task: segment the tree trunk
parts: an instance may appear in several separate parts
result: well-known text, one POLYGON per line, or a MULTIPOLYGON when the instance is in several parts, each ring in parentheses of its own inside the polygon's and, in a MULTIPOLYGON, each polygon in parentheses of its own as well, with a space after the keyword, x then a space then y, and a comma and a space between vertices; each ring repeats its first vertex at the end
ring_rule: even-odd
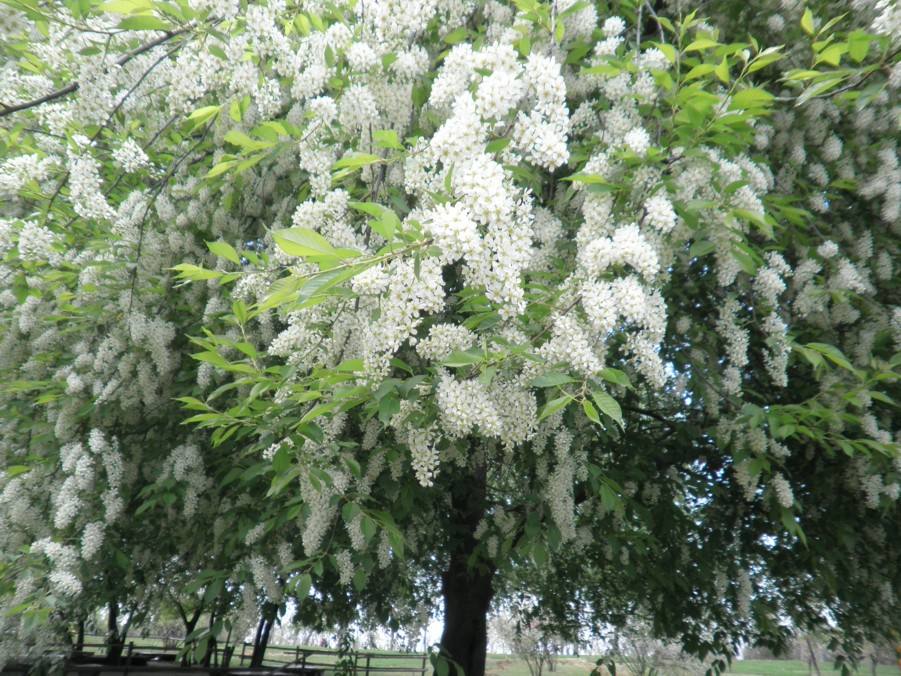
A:
POLYGON ((809 635, 805 637, 810 659, 809 663, 818 676, 821 676, 815 649, 809 635))
POLYGON ((84 648, 85 628, 85 619, 81 618, 78 622, 77 627, 77 634, 74 649, 77 652, 83 652, 84 648))
MULTIPOLYGON (((201 604, 189 619, 180 604, 177 606, 182 618, 183 623, 185 627, 185 640, 187 645, 188 638, 194 631, 202 613, 203 605, 201 604)), ((181 661, 181 666, 185 667, 190 666, 192 659, 193 651, 186 650, 181 661)), ((191 639, 190 643, 194 643, 194 639, 191 639)))
POLYGON ((107 632, 107 639, 108 647, 107 662, 114 665, 119 664, 124 648, 124 636, 120 636, 118 625, 118 603, 112 600, 108 605, 107 632))
POLYGON ((487 644, 487 614, 493 594, 492 582, 495 570, 493 564, 482 561, 469 565, 470 557, 478 543, 474 536, 475 530, 485 511, 485 468, 480 468, 465 481, 458 482, 452 491, 452 509, 456 532, 452 534, 454 542, 448 569, 444 572, 442 588, 445 609, 444 626, 440 644, 442 653, 458 664, 466 676, 483 676, 485 671, 487 644))
POLYGON ((264 606, 256 633, 250 667, 255 668, 262 667, 272 628, 278 607, 274 603, 267 602, 264 606))

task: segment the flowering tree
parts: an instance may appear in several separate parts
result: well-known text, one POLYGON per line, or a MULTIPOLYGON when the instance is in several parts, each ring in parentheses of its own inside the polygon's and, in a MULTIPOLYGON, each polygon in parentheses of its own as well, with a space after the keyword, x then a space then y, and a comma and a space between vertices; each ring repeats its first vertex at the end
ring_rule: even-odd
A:
POLYGON ((653 632, 701 656, 729 656, 743 639, 782 646, 795 627, 833 631, 849 653, 898 622, 901 555, 898 541, 901 462, 892 416, 897 398, 901 315, 892 271, 897 256, 901 184, 896 141, 900 9, 885 0, 855 2, 853 19, 836 2, 716 3, 697 12, 677 2, 382 0, 241 3, 236 0, 73 0, 60 6, 8 0, 0 86, 2 313, 3 425, 0 512, 3 582, 18 632, 111 599, 150 607, 177 569, 197 572, 179 592, 218 608, 204 636, 214 637, 242 612, 262 612, 256 636, 267 636, 287 596, 347 621, 359 607, 388 620, 396 600, 411 614, 438 588, 444 599, 443 655, 471 675, 484 673, 487 611, 496 594, 528 593, 560 629, 621 624, 630 613, 653 618, 653 632))

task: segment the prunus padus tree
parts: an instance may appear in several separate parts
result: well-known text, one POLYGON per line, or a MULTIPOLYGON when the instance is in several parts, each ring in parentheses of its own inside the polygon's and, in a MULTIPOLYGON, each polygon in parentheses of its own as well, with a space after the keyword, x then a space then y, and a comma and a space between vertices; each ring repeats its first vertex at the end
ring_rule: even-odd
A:
POLYGON ((487 612, 495 595, 531 594, 550 624, 596 628, 649 617, 654 633, 703 658, 731 655, 744 640, 780 647, 796 629, 832 632, 849 655, 899 622, 901 469, 896 424, 901 311, 895 278, 901 197, 897 147, 900 11, 888 1, 721 3, 462 0, 244 3, 237 0, 73 0, 58 6, 8 0, 0 86, 3 312, 2 563, 15 626, 89 605, 91 585, 125 595, 162 583, 177 560, 200 572, 186 591, 222 605, 220 629, 229 613, 277 609, 293 594, 304 612, 348 620, 358 608, 387 620, 395 600, 411 615, 439 590, 445 603, 441 654, 471 675, 484 672, 487 612), (87 562, 98 553, 128 575, 97 575, 87 562), (146 545, 148 531, 163 538, 156 551, 146 545))

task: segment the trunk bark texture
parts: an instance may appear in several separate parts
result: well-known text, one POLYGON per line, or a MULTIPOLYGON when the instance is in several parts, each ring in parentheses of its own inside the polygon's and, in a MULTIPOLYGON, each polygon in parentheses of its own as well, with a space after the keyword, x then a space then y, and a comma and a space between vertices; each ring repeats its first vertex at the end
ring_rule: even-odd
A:
POLYGON ((118 624, 118 602, 112 601, 108 605, 107 639, 108 647, 107 662, 114 665, 120 663, 124 647, 124 641, 125 637, 124 632, 120 635, 118 624))
POLYGON ((85 620, 83 619, 78 620, 76 642, 74 649, 78 652, 82 652, 84 649, 85 627, 85 620))
POLYGON ((251 668, 255 668, 262 667, 271 632, 272 627, 274 623, 278 607, 274 604, 267 602, 263 610, 260 622, 257 629, 251 661, 251 668))
POLYGON ((452 493, 453 527, 455 531, 452 535, 453 547, 448 568, 443 575, 443 593, 445 609, 444 627, 440 645, 443 653, 459 665, 467 676, 484 676, 486 662, 487 640, 487 614, 494 591, 492 585, 495 570, 492 564, 481 561, 470 564, 470 557, 478 543, 474 536, 475 530, 485 513, 486 507, 485 470, 481 467, 468 481, 457 483, 452 493))

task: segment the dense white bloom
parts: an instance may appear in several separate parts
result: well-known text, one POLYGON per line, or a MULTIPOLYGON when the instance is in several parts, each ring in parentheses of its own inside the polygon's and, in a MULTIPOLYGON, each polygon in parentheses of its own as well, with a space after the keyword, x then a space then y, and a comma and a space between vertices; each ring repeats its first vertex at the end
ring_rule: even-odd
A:
POLYGON ((602 27, 602 30, 605 36, 610 37, 615 37, 620 35, 625 31, 626 27, 625 21, 621 17, 613 16, 606 19, 602 27))
POLYGON ((672 204, 666 196, 658 194, 653 196, 646 201, 644 206, 647 222, 656 229, 664 234, 668 233, 675 227, 676 221, 676 215, 674 210, 672 204))
POLYGON ((122 145, 113 152, 113 157, 123 170, 127 172, 134 172, 148 165, 150 160, 144 151, 133 138, 128 138, 122 145))
POLYGON ((635 127, 625 134, 623 142, 628 149, 641 156, 646 154, 651 145, 650 138, 646 130, 641 127, 635 127))

